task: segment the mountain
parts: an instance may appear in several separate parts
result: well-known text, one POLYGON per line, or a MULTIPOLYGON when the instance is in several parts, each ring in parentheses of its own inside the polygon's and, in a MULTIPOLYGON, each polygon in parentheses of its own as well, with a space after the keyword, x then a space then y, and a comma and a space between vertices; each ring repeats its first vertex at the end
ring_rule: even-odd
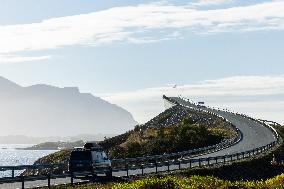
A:
POLYGON ((116 105, 110 103, 89 93, 80 93, 79 89, 75 87, 67 87, 61 88, 42 84, 25 87, 20 86, 0 76, 0 120, 1 136, 10 135, 43 136, 73 136, 83 134, 95 135, 99 133, 104 133, 117 134, 134 127, 137 123, 133 118, 131 114, 124 109, 116 105))
POLYGON ((82 134, 74 136, 55 136, 41 137, 18 135, 12 135, 0 136, 0 144, 38 144, 48 142, 56 142, 60 141, 65 142, 73 142, 81 140, 84 141, 102 141, 106 138, 114 137, 116 135, 114 134, 105 134, 97 133, 99 134, 90 135, 86 134, 82 134))

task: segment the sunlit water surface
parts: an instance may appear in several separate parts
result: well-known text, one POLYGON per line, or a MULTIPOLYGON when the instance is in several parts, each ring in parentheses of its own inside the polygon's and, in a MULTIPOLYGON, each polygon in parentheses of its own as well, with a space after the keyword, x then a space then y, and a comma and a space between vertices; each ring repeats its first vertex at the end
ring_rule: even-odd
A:
MULTIPOLYGON (((32 144, 0 144, 0 167, 3 166, 25 165, 31 165, 38 159, 42 157, 52 153, 56 151, 53 150, 20 150, 15 148, 22 148, 32 146, 32 144)), ((11 171, 6 171, 0 170, 0 177, 7 177, 11 176, 11 171)), ((22 171, 15 171, 15 175, 19 175, 22 171)))

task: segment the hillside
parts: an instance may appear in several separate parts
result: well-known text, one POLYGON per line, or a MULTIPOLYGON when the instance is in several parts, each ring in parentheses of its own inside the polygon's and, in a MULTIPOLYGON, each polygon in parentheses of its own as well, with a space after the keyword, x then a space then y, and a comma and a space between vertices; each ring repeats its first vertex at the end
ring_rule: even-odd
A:
POLYGON ((71 149, 75 147, 82 147, 85 143, 84 141, 80 140, 81 141, 69 142, 60 142, 62 141, 54 142, 46 142, 31 146, 32 147, 23 148, 21 149, 28 150, 56 150, 67 149, 71 149))
POLYGON ((0 114, 6 116, 0 116, 0 124, 5 126, 5 130, 0 131, 2 136, 13 135, 21 135, 42 137, 51 136, 74 136, 80 134, 90 134, 107 133, 114 134, 121 133, 122 130, 128 130, 138 123, 133 118, 131 114, 124 109, 116 105, 107 102, 98 97, 96 97, 89 93, 81 93, 78 88, 72 87, 67 87, 61 88, 42 84, 25 87, 20 86, 0 76, 0 114))
POLYGON ((202 147, 219 143, 223 139, 232 137, 236 134, 230 124, 230 123, 224 121, 220 118, 211 114, 188 109, 181 106, 175 106, 169 109, 168 109, 152 119, 148 122, 142 125, 134 127, 135 129, 121 135, 107 139, 99 143, 109 154, 110 158, 134 157, 148 155, 152 155, 182 151, 202 147))

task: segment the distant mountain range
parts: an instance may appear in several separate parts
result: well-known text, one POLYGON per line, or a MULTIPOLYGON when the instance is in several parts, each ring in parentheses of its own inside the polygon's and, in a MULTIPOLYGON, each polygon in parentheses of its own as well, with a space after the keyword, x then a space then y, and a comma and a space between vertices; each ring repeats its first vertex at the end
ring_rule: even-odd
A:
POLYGON ((115 134, 103 134, 89 135, 85 134, 87 135, 66 136, 65 137, 61 136, 39 137, 35 137, 20 135, 14 135, 0 136, 0 144, 38 144, 48 142, 57 142, 61 141, 64 142, 73 142, 82 140, 83 141, 102 141, 106 138, 108 138, 116 136, 115 134))
MULTIPOLYGON (((61 88, 42 84, 25 87, 20 86, 0 76, 0 136, 17 135, 22 135, 36 137, 59 136, 74 136, 83 134, 87 134, 91 136, 103 133, 117 134, 133 128, 137 123, 133 118, 131 114, 124 109, 118 106, 105 101, 98 97, 96 97, 89 93, 80 93, 79 89, 75 87, 67 87, 61 88)), ((0 141, 2 144, 1 137, 0 137, 0 141)))

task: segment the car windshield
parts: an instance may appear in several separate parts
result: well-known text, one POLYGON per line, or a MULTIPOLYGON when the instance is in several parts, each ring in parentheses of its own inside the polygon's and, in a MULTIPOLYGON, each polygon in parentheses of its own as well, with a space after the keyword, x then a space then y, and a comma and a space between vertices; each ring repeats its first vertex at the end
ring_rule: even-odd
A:
POLYGON ((90 151, 73 151, 71 154, 70 160, 72 161, 76 160, 74 161, 82 160, 80 161, 89 160, 87 161, 91 160, 91 156, 90 151))
POLYGON ((93 159, 97 162, 98 161, 102 161, 106 159, 107 159, 107 157, 105 153, 106 152, 100 151, 94 151, 93 154, 93 159))

